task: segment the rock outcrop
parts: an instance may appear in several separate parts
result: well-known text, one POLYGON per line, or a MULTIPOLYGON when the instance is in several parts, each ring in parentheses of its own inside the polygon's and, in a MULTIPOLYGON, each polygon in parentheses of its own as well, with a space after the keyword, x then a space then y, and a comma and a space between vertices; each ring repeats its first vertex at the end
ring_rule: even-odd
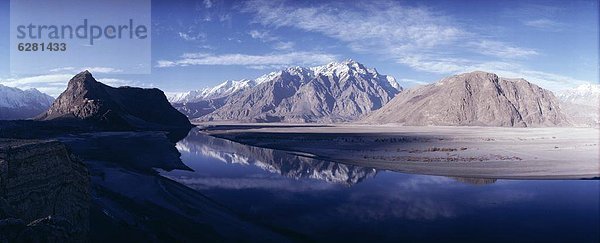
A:
POLYGON ((84 121, 94 125, 120 129, 167 129, 190 128, 191 124, 188 119, 169 104, 163 92, 158 89, 147 89, 131 87, 124 87, 114 88, 96 81, 87 70, 76 75, 70 80, 67 88, 54 102, 47 112, 39 116, 37 120, 71 120, 84 121))
POLYGON ((364 122, 377 124, 394 123, 419 126, 432 125, 475 126, 537 127, 544 126, 560 126, 569 125, 568 119, 562 112, 557 99, 552 92, 539 87, 523 79, 514 79, 500 78, 496 74, 477 71, 448 77, 436 83, 417 87, 402 92, 386 105, 363 120, 364 122))
POLYGON ((54 141, 14 140, 0 139, 0 242, 79 242, 88 240, 90 196, 90 178, 85 165, 68 150, 64 144, 54 141))

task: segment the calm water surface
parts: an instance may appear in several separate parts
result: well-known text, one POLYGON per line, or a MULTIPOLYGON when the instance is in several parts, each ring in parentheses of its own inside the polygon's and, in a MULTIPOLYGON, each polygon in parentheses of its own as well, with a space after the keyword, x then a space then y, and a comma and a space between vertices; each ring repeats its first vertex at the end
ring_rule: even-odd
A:
POLYGON ((499 241, 600 242, 599 202, 600 181, 582 180, 507 180, 455 178, 406 174, 321 161, 290 155, 284 152, 247 146, 211 137, 192 131, 188 137, 177 144, 184 163, 195 170, 163 172, 162 174, 199 191, 243 216, 254 221, 277 229, 301 240, 400 241, 499 241))

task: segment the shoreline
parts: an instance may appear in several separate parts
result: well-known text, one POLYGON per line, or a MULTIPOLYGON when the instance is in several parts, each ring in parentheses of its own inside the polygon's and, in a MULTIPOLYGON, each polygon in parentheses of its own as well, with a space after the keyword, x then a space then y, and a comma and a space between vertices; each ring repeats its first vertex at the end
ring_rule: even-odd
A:
POLYGON ((516 128, 494 127, 413 127, 342 124, 331 125, 283 124, 233 124, 211 124, 203 128, 203 132, 212 136, 252 146, 281 150, 297 156, 304 156, 316 159, 404 173, 456 177, 502 179, 553 180, 596 179, 600 178, 600 166, 598 156, 599 130, 592 128, 516 128))

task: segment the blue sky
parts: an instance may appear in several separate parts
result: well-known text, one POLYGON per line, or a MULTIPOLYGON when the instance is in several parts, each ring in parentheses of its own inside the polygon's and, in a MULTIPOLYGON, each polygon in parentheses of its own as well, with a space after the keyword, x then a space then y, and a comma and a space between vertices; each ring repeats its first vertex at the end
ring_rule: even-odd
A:
MULTIPOLYGON (((392 75, 405 87, 432 82, 449 75, 475 70, 491 71, 505 77, 523 77, 543 87, 556 90, 572 87, 587 82, 598 83, 598 2, 594 0, 582 1, 341 1, 334 2, 314 1, 256 0, 239 2, 210 0, 188 1, 166 1, 152 0, 152 74, 120 74, 118 69, 105 66, 89 67, 96 77, 109 84, 157 87, 167 92, 185 91, 211 86, 226 80, 258 77, 263 74, 289 66, 314 66, 337 60, 354 59, 370 67, 375 67, 380 73, 392 75)), ((68 66, 61 70, 26 76, 10 74, 9 55, 9 36, 0 34, 0 84, 22 88, 36 88, 55 96, 63 90, 69 78, 81 68, 68 66)), ((9 33, 9 1, 1 1, 0 6, 0 33, 9 33)))

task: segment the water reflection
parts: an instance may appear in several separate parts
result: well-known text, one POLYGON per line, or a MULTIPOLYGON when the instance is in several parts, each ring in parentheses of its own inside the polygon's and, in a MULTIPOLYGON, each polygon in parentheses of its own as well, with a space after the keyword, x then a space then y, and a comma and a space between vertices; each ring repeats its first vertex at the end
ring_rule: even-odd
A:
POLYGON ((215 159, 224 163, 246 165, 252 165, 267 171, 287 177, 296 179, 305 178, 316 179, 339 184, 352 185, 360 182, 377 174, 377 170, 373 168, 368 168, 329 162, 310 158, 305 156, 299 156, 276 150, 248 146, 222 139, 214 138, 206 135, 194 129, 185 139, 177 143, 177 147, 180 151, 215 159))
POLYGON ((450 177, 457 181, 467 184, 476 185, 484 185, 496 183, 497 179, 485 178, 477 178, 459 177, 450 177))
POLYGON ((489 241, 493 242, 520 241, 586 241, 597 242, 600 237, 599 207, 599 181, 545 181, 541 180, 521 181, 412 175, 321 161, 303 156, 298 156, 279 151, 248 146, 210 137, 194 130, 188 137, 177 144, 184 163, 195 171, 180 171, 162 172, 163 175, 199 191, 219 203, 252 220, 293 233, 295 237, 310 241, 337 241, 351 239, 355 241, 489 241))

